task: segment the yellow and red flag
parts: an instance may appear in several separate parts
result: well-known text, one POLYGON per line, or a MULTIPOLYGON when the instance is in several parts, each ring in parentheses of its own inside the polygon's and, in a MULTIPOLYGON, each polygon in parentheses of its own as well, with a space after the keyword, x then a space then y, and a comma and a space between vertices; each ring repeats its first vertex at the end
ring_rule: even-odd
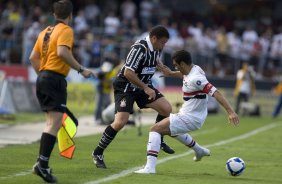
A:
POLYGON ((58 144, 60 153, 60 155, 69 159, 71 159, 74 153, 75 148, 76 148, 73 138, 75 135, 77 131, 78 122, 76 118, 73 115, 73 114, 68 111, 67 112, 63 114, 62 125, 58 132, 57 136, 58 140, 58 144))

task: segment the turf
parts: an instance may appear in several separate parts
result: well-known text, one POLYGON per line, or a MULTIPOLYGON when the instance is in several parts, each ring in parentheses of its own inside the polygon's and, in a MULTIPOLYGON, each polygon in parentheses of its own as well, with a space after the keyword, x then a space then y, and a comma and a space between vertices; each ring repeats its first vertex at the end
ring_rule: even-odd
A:
MULTIPOLYGON (((241 124, 237 128, 227 123, 226 115, 221 114, 219 115, 210 115, 202 129, 191 134, 200 144, 209 146, 213 156, 204 158, 201 162, 192 162, 193 154, 187 154, 188 149, 173 139, 166 136, 166 142, 174 148, 177 152, 172 156, 161 152, 158 159, 162 162, 157 165, 157 174, 153 175, 140 175, 132 173, 133 168, 139 167, 145 164, 146 158, 146 149, 149 126, 143 127, 143 136, 137 136, 137 129, 127 127, 118 134, 115 140, 109 147, 105 153, 105 158, 108 169, 97 169, 92 162, 91 155, 92 150, 97 144, 101 135, 97 135, 75 138, 77 148, 72 161, 59 156, 56 144, 50 163, 55 175, 58 177, 60 183, 74 184, 81 183, 98 183, 115 174, 119 174, 117 179, 109 180, 104 183, 127 184, 142 184, 146 183, 163 184, 180 184, 184 183, 197 184, 216 184, 220 183, 237 184, 277 184, 282 183, 282 178, 281 173, 282 169, 282 133, 282 119, 272 119, 268 117, 241 117, 241 124), (246 165, 246 169, 242 175, 237 177, 233 177, 228 174, 225 169, 225 163, 229 158, 234 156, 238 156, 245 160, 246 165), (239 139, 231 139, 245 134, 250 135, 239 139), (262 131, 257 131, 262 127, 271 127, 262 131), (252 135, 247 133, 256 130, 252 135), (225 143, 221 141, 230 141, 225 143), (123 175, 122 172, 127 174, 123 175)), ((0 153, 0 183, 10 184, 15 183, 27 184, 39 183, 43 183, 39 177, 31 174, 31 168, 37 158, 39 143, 28 145, 18 145, 1 148, 0 153)))

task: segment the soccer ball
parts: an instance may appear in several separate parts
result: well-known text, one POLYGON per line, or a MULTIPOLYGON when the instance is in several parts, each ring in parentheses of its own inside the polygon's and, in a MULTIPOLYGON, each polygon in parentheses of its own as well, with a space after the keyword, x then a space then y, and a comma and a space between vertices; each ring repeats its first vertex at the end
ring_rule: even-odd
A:
POLYGON ((233 157, 229 159, 228 159, 226 163, 226 169, 230 175, 234 176, 238 176, 242 174, 245 169, 245 163, 241 158, 237 157, 233 157))

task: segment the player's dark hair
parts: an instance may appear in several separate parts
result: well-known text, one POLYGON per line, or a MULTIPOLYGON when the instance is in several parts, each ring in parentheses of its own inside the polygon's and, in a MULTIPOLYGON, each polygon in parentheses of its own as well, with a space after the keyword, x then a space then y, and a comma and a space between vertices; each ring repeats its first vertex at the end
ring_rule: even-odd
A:
POLYGON ((59 0, 61 1, 54 2, 53 5, 53 12, 57 17, 59 19, 65 19, 69 16, 70 16, 73 10, 73 6, 71 1, 69 0, 59 0))
POLYGON ((178 51, 177 51, 173 54, 172 59, 178 64, 180 64, 182 62, 187 63, 185 64, 190 65, 192 64, 192 60, 191 55, 188 51, 184 50, 180 50, 178 51))
POLYGON ((168 30, 163 26, 159 25, 154 27, 153 27, 150 32, 149 35, 150 37, 155 36, 157 37, 157 39, 165 38, 169 39, 169 34, 168 30))

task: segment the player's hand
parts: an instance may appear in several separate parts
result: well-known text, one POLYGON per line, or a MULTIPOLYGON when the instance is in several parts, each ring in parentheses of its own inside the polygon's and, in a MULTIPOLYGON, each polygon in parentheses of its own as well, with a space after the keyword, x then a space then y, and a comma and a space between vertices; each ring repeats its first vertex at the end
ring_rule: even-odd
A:
POLYGON ((158 61, 157 68, 157 69, 165 75, 162 76, 169 76, 170 75, 172 71, 171 72, 170 68, 163 64, 159 62, 158 61))
POLYGON ((234 124, 235 126, 239 125, 239 121, 240 123, 239 117, 235 112, 231 112, 228 117, 230 123, 234 124))
POLYGON ((156 96, 156 94, 154 90, 147 86, 144 90, 145 93, 149 96, 148 99, 149 100, 154 100, 156 96))
POLYGON ((81 75, 85 77, 85 78, 96 77, 98 76, 95 74, 95 73, 88 69, 84 69, 84 70, 82 73, 81 71, 81 75))

